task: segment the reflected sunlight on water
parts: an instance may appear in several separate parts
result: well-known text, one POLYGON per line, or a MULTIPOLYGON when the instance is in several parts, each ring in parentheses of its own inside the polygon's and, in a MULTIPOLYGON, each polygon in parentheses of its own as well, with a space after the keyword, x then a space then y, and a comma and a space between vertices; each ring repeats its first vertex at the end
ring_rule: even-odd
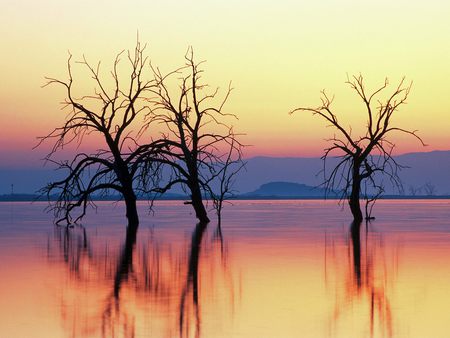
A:
POLYGON ((240 201, 226 208, 222 228, 213 222, 206 227, 197 226, 188 206, 179 201, 158 202, 154 216, 146 214, 146 203, 140 203, 141 224, 137 236, 126 232, 123 206, 104 202, 86 218, 84 225, 70 229, 52 226, 50 216, 42 212, 44 204, 0 203, 0 337, 331 337, 449 337, 448 313, 450 276, 450 200, 381 201, 375 206, 377 219, 368 225, 351 226, 347 220, 351 217, 331 201, 240 201))

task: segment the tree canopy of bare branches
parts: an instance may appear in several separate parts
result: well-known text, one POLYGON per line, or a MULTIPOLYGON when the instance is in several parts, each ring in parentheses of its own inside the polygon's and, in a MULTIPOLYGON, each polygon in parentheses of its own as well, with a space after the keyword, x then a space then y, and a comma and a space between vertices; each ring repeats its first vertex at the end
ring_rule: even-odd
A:
POLYGON ((232 127, 226 120, 238 118, 233 114, 225 113, 223 109, 232 89, 230 84, 223 98, 219 100, 217 96, 219 89, 208 92, 208 85, 202 83, 201 78, 203 71, 200 67, 203 62, 195 63, 192 47, 185 54, 185 66, 163 76, 158 68, 153 68, 156 86, 152 91, 153 96, 149 101, 152 108, 148 123, 159 122, 165 129, 159 141, 166 146, 154 161, 170 168, 170 178, 154 191, 163 193, 179 183, 189 195, 196 215, 201 224, 209 222, 204 200, 209 198, 215 201, 214 206, 220 215, 224 198, 231 192, 231 185, 234 176, 242 167, 242 145, 232 127), (176 76, 180 92, 170 89, 170 81, 176 76))
POLYGON ((58 200, 49 207, 54 211, 57 223, 64 222, 68 224, 79 221, 85 214, 88 206, 94 206, 91 196, 105 194, 112 190, 125 200, 128 225, 137 229, 139 221, 136 205, 136 193, 148 191, 153 184, 150 170, 155 169, 148 159, 158 152, 157 148, 160 144, 138 145, 139 138, 149 125, 136 129, 137 120, 144 117, 150 110, 145 98, 148 93, 156 84, 151 80, 146 80, 143 73, 148 60, 143 53, 145 48, 138 41, 134 51, 122 52, 116 56, 109 80, 101 76, 100 63, 94 67, 83 57, 83 61, 77 62, 89 72, 96 88, 94 93, 79 98, 75 95, 72 55, 68 57, 68 80, 60 80, 53 78, 47 78, 47 85, 55 84, 63 87, 67 95, 62 107, 68 114, 63 126, 56 128, 48 135, 40 138, 39 146, 44 141, 55 141, 52 148, 46 159, 56 164, 58 168, 65 171, 65 178, 49 184, 41 191, 49 197, 54 193, 58 200), (79 152, 69 161, 54 161, 54 155, 69 144, 75 143, 82 144, 88 134, 100 135, 104 147, 92 153, 79 152), (122 56, 128 61, 127 78, 121 75, 120 68, 122 56))
POLYGON ((356 93, 362 101, 367 119, 364 136, 354 137, 351 132, 351 128, 346 128, 338 121, 338 116, 332 109, 332 99, 322 90, 321 105, 315 108, 305 107, 297 108, 290 112, 309 111, 328 122, 336 130, 337 135, 328 140, 330 144, 322 158, 324 162, 324 185, 327 191, 341 191, 341 199, 347 199, 355 222, 360 222, 363 218, 360 206, 360 198, 363 191, 369 186, 374 191, 369 199, 375 201, 383 190, 383 182, 377 182, 377 177, 387 177, 393 185, 397 187, 401 185, 398 172, 402 167, 391 155, 395 145, 390 138, 391 133, 402 133, 410 135, 425 145, 416 130, 412 131, 393 125, 392 117, 406 101, 410 92, 411 84, 405 86, 405 79, 401 80, 399 84, 385 100, 377 98, 387 90, 389 83, 387 79, 382 85, 372 92, 367 92, 364 83, 363 76, 354 76, 346 82, 356 93), (327 170, 326 163, 330 156, 336 156, 338 160, 331 170, 327 170))
POLYGON ((68 60, 68 80, 64 81, 48 77, 47 85, 56 84, 65 88, 66 98, 63 107, 69 111, 64 125, 55 129, 48 135, 40 138, 40 143, 54 139, 54 144, 46 159, 56 164, 59 169, 67 170, 64 179, 51 183, 41 191, 50 198, 53 194, 59 197, 50 207, 54 212, 57 222, 76 223, 84 216, 89 205, 94 206, 92 195, 101 195, 114 191, 125 200, 127 220, 136 230, 139 222, 136 205, 137 195, 146 193, 152 199, 179 184, 189 193, 197 218, 203 223, 209 222, 204 200, 211 199, 219 217, 225 200, 232 194, 232 183, 237 172, 243 167, 242 154, 242 145, 228 120, 238 118, 234 115, 223 112, 223 108, 232 90, 231 84, 222 99, 216 98, 218 90, 207 93, 207 85, 201 83, 201 63, 195 63, 191 47, 185 56, 186 65, 165 75, 156 67, 152 66, 143 53, 145 48, 137 42, 135 50, 127 53, 129 78, 120 77, 119 65, 123 52, 116 56, 109 82, 100 75, 100 62, 95 68, 85 58, 79 63, 87 69, 96 87, 94 94, 76 97, 73 86, 72 55, 68 60), (93 153, 78 152, 70 161, 58 161, 54 159, 56 153, 69 144, 75 143, 82 144, 88 134, 100 134, 104 147, 93 153), (173 90, 170 81, 178 81, 179 93, 173 90), (170 177, 163 177, 164 169, 169 167, 170 177), (149 75, 144 74, 147 66, 149 75))

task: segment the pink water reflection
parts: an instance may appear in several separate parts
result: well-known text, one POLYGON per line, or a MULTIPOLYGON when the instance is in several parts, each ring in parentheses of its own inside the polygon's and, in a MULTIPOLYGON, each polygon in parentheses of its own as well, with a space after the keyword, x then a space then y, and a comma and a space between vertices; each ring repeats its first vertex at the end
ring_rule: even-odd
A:
POLYGON ((0 337, 11 337, 447 337, 450 330, 448 314, 450 275, 450 202, 445 200, 427 201, 380 201, 375 210, 376 220, 366 228, 364 223, 358 232, 351 230, 348 212, 340 210, 333 201, 241 201, 226 209, 221 230, 213 222, 205 229, 197 227, 189 209, 178 202, 162 202, 157 205, 155 216, 145 216, 147 204, 141 203, 140 209, 143 220, 136 239, 126 236, 122 207, 101 203, 97 214, 91 213, 83 227, 69 229, 52 227, 40 204, 0 204, 0 272, 0 337))

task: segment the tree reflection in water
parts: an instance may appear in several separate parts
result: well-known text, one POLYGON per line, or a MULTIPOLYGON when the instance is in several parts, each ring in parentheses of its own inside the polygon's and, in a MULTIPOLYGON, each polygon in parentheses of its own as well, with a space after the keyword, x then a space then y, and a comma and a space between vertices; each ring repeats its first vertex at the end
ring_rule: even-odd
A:
POLYGON ((212 300, 211 294, 225 291, 224 306, 232 313, 234 305, 233 279, 227 265, 227 252, 221 229, 217 227, 210 235, 206 225, 198 224, 192 234, 190 243, 183 245, 161 240, 151 230, 145 240, 137 241, 136 232, 128 231, 122 244, 114 243, 114 238, 102 239, 97 236, 88 235, 85 228, 81 227, 72 228, 56 227, 53 238, 49 238, 48 247, 48 258, 57 263, 63 263, 67 284, 62 286, 61 303, 61 313, 66 331, 70 337, 136 337, 138 332, 165 337, 200 337, 202 326, 202 302, 206 304, 209 311, 221 304, 217 296, 212 300))
POLYGON ((329 335, 333 336, 341 330, 352 332, 355 336, 368 337, 393 337, 393 315, 390 303, 390 295, 392 295, 394 280, 398 270, 398 250, 391 256, 386 255, 382 234, 370 230, 371 224, 352 223, 348 235, 346 245, 340 246, 326 238, 325 259, 325 281, 328 287, 334 285, 335 302, 329 326, 329 335), (388 262, 386 257, 394 257, 392 261, 388 262), (331 274, 330 269, 334 270, 331 274))

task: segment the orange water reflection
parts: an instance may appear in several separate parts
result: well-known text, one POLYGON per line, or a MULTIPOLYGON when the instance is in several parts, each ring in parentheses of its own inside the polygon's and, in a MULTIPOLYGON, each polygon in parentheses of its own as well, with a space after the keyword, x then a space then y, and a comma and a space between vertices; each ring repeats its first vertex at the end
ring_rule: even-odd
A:
POLYGON ((393 337, 393 311, 390 298, 393 291, 398 270, 398 251, 393 252, 391 256, 386 257, 386 249, 383 241, 382 234, 370 231, 370 223, 364 225, 358 224, 351 224, 346 245, 337 248, 334 241, 326 242, 326 284, 330 283, 328 276, 333 273, 332 284, 335 302, 329 326, 329 335, 334 336, 341 330, 348 332, 348 323, 352 324, 351 331, 353 335, 363 337, 393 337), (353 314, 357 314, 358 319, 349 321, 353 314))
POLYGON ((157 217, 143 223, 137 235, 126 234, 124 226, 118 221, 123 210, 101 204, 97 216, 91 216, 84 228, 53 228, 38 211, 41 206, 14 207, 22 212, 13 219, 4 205, 0 205, 0 337, 213 337, 394 337, 448 337, 450 330, 448 315, 450 300, 450 203, 446 201, 381 201, 377 207, 377 219, 370 224, 353 227, 347 222, 348 216, 331 202, 313 201, 242 201, 227 209, 222 230, 212 223, 207 227, 196 226, 193 219, 182 219, 187 212, 174 202, 165 202, 159 208, 157 217))
POLYGON ((66 285, 62 288, 61 305, 61 316, 66 330, 74 337, 132 337, 154 335, 161 337, 200 337, 202 332, 202 318, 216 313, 223 305, 231 310, 234 302, 233 281, 230 276, 227 264, 227 254, 224 241, 219 226, 212 232, 205 226, 195 225, 190 240, 178 244, 159 242, 153 232, 148 233, 143 240, 138 241, 135 233, 127 232, 123 243, 119 245, 110 245, 109 241, 100 244, 88 236, 85 228, 55 228, 54 238, 49 238, 48 255, 60 263, 66 265, 69 275, 66 285))

